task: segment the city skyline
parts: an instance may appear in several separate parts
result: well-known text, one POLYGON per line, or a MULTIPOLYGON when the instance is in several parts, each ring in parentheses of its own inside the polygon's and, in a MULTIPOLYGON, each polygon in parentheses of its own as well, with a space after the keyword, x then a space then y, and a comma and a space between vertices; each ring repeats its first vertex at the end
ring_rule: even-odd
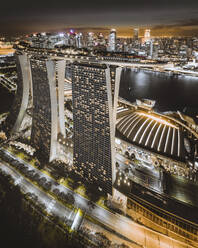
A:
POLYGON ((11 4, 5 1, 1 4, 0 29, 0 201, 0 231, 3 238, 1 242, 5 247, 54 248, 98 248, 139 248, 172 247, 177 248, 198 247, 198 94, 198 0, 124 0, 120 2, 99 0, 71 1, 31 1, 19 0, 11 4))

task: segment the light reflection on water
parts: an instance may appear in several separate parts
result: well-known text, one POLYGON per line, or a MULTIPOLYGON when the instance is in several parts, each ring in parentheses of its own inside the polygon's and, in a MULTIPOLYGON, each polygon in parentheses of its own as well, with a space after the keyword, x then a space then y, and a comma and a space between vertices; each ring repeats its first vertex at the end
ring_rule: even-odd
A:
POLYGON ((133 102, 137 99, 147 98, 149 99, 156 100, 156 106, 158 110, 163 111, 178 110, 183 111, 186 106, 194 113, 194 112, 198 113, 198 78, 187 76, 182 76, 176 77, 170 76, 164 73, 157 73, 141 70, 137 70, 125 69, 122 73, 121 79, 120 92, 120 96, 132 102, 133 102))

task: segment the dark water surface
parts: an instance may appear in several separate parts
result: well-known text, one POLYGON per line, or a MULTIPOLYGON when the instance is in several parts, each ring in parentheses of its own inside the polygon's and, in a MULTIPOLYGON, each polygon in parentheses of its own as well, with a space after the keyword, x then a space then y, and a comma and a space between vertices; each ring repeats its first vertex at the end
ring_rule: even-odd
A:
POLYGON ((120 90, 120 96, 124 98, 129 101, 133 102, 137 99, 147 98, 152 100, 156 100, 156 109, 160 111, 168 111, 179 110, 187 113, 192 116, 198 114, 198 78, 186 76, 182 76, 176 77, 170 76, 163 73, 157 73, 141 70, 137 71, 129 69, 124 69, 122 73, 121 79, 120 90))

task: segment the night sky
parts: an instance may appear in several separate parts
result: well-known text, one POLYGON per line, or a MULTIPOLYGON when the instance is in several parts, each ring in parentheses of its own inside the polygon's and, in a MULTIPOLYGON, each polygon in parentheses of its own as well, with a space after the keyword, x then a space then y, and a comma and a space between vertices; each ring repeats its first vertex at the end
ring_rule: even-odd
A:
POLYGON ((119 34, 124 36, 132 33, 132 27, 138 27, 143 28, 148 27, 152 28, 152 35, 160 35, 183 34, 185 35, 198 34, 198 0, 118 0, 120 1, 112 0, 72 0, 47 0, 26 0, 24 1, 20 0, 8 1, 4 0, 1 4, 0 9, 0 34, 19 34, 46 31, 64 31, 71 27, 77 29, 77 31, 86 31, 88 30, 108 32, 109 28, 113 27, 117 28, 119 34))

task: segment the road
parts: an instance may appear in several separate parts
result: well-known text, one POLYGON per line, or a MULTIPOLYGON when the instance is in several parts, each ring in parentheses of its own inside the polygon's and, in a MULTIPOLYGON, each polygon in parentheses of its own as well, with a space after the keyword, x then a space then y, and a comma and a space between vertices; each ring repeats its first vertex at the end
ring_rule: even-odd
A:
MULTIPOLYGON (((51 213, 55 215, 60 217, 61 219, 73 221, 75 217, 75 215, 74 211, 64 206, 64 205, 57 201, 50 195, 43 191, 39 188, 35 186, 32 182, 26 179, 15 169, 6 163, 2 162, 0 162, 0 169, 6 173, 6 174, 11 175, 14 180, 15 184, 21 185, 20 186, 25 193, 29 193, 27 192, 33 193, 38 197, 38 201, 46 206, 47 213, 51 213)), ((66 193, 68 192, 73 193, 76 201, 76 205, 81 208, 86 210, 87 214, 88 213, 94 217, 90 212, 90 208, 88 206, 88 200, 80 195, 76 194, 69 189, 62 185, 57 185, 57 186, 53 184, 55 181, 51 178, 37 169, 30 165, 26 163, 22 159, 18 158, 17 158, 20 162, 24 162, 25 165, 29 165, 31 170, 34 170, 40 174, 41 176, 46 178, 47 180, 52 182, 52 186, 52 190, 56 188, 66 193)), ((95 226, 95 231, 98 232, 104 232, 109 239, 110 240, 114 241, 113 237, 117 235, 116 234, 112 235, 112 233, 99 226, 97 230, 97 225, 93 225, 95 226)), ((119 240, 121 244, 122 243, 127 243, 127 245, 131 244, 130 245, 129 247, 134 248, 139 248, 140 246, 130 242, 126 242, 126 241, 118 237, 117 236, 117 240, 119 240)), ((88 220, 86 220, 86 225, 87 227, 91 227, 93 223, 88 220)), ((16 159, 13 155, 6 151, 4 151, 12 157, 16 159)), ((103 209, 98 206, 101 210, 103 209)), ((97 214, 97 211, 94 213, 97 214)), ((107 225, 110 227, 112 226, 107 225)), ((99 212, 102 213, 102 211, 99 212)))
MULTIPOLYGON (((42 172, 41 171, 30 164, 19 158, 17 158, 18 161, 22 163, 30 169, 28 170, 33 170, 37 173, 38 173, 40 177, 45 177, 48 182, 49 180, 52 184, 52 189, 51 191, 55 190, 53 189, 58 189, 63 192, 67 194, 67 193, 71 193, 74 196, 75 202, 76 207, 78 207, 87 211, 89 211, 88 203, 88 199, 87 199, 83 197, 79 194, 74 192, 70 189, 66 187, 62 184, 58 184, 57 186, 57 182, 54 179, 42 172)), ((6 154, 14 159, 16 159, 16 157, 14 156, 9 152, 3 149, 6 154)), ((102 207, 101 209, 103 209, 102 207)))
POLYGON ((11 175, 14 180, 16 185, 20 185, 25 194, 29 192, 35 194, 38 198, 39 202, 45 205, 48 210, 55 215, 59 216, 61 218, 69 217, 71 210, 65 207, 65 206, 58 202, 53 199, 52 196, 51 196, 47 194, 37 187, 36 187, 30 182, 21 175, 17 171, 7 164, 2 164, 4 163, 0 162, 0 167, 2 171, 7 172, 5 173, 11 175), (48 208, 51 206, 51 207, 49 210, 48 208))
MULTIPOLYGON (((106 226, 123 236, 132 241, 136 243, 144 246, 148 248, 159 247, 164 247, 171 248, 182 247, 189 248, 194 246, 188 246, 184 243, 174 240, 171 238, 156 232, 139 224, 124 216, 117 214, 115 214, 105 209, 94 203, 94 208, 89 208, 88 204, 89 200, 74 192, 62 185, 54 186, 55 181, 52 178, 44 174, 40 171, 32 166, 21 159, 15 157, 7 151, 5 151, 8 155, 15 159, 17 159, 26 166, 27 166, 32 170, 36 170, 42 177, 45 176, 48 181, 51 181, 53 186, 52 189, 56 187, 63 191, 67 193, 68 192, 72 193, 78 206, 79 207, 87 211, 88 214, 95 219, 101 222, 106 226)), ((57 202, 55 204, 53 201, 53 208, 49 211, 57 211, 57 215, 59 216, 63 215, 68 217, 71 210, 70 211, 57 202)), ((47 205, 55 199, 48 197, 50 198, 44 196, 44 201, 47 205)), ((7 169, 7 172, 12 175, 16 169, 9 170, 7 169)), ((20 184, 24 182, 19 173, 18 178, 20 180, 20 184)), ((38 194, 42 199, 43 195, 39 190, 38 194)), ((3 165, 3 168, 8 168, 8 165, 3 165)), ((32 191, 35 186, 32 185, 30 188, 32 191)), ((27 180, 24 179, 26 183, 27 180)))

